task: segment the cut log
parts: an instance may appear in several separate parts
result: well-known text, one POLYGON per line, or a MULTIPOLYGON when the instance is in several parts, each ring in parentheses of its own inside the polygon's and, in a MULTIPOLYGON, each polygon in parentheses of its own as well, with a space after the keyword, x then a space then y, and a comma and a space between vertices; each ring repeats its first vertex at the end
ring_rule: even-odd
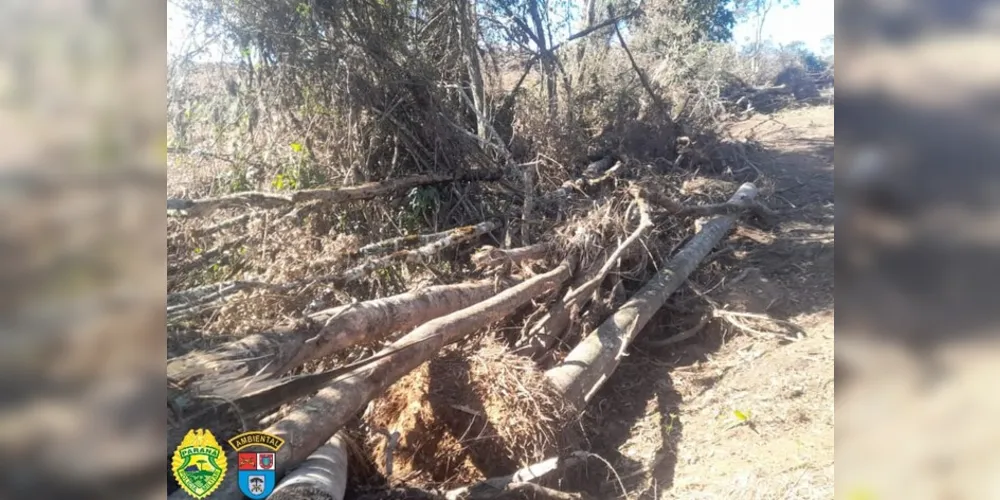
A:
POLYGON ((477 282, 429 287, 423 290, 317 312, 311 316, 314 321, 324 325, 315 335, 304 342, 296 354, 286 361, 278 373, 283 373, 308 361, 330 355, 360 343, 381 340, 390 333, 413 328, 432 319, 454 312, 482 301, 496 293, 497 284, 492 281, 477 282))
MULTIPOLYGON (((568 355, 564 361, 546 372, 546 376, 560 394, 570 403, 581 410, 595 393, 605 382, 617 366, 631 342, 653 315, 684 282, 711 250, 733 226, 737 219, 737 215, 723 215, 715 218, 705 224, 700 232, 684 245, 673 259, 613 315, 581 341, 568 355)), ((747 183, 742 185, 728 202, 733 203, 749 203, 757 195, 757 189, 753 184, 747 183)))
MULTIPOLYGON (((393 332, 411 329, 423 323, 483 301, 496 293, 496 285, 492 280, 454 285, 436 286, 385 298, 352 304, 317 312, 309 316, 309 321, 280 326, 268 332, 251 335, 223 345, 209 352, 194 352, 168 361, 167 376, 169 385, 182 388, 180 400, 176 402, 178 413, 192 417, 206 410, 201 405, 227 405, 235 396, 246 392, 250 381, 260 382, 282 375, 306 362, 324 357, 361 342, 381 340, 393 332)), ((177 443, 188 428, 202 426, 197 422, 184 419, 177 423, 177 443)))
MULTIPOLYGON (((287 444, 277 453, 278 477, 303 461, 340 429, 370 401, 406 374, 430 359, 443 347, 508 316, 533 299, 558 287, 570 277, 573 271, 574 263, 568 259, 552 270, 508 289, 482 302, 426 323, 389 346, 386 350, 395 351, 392 355, 379 360, 328 383, 316 395, 265 431, 283 438, 287 444)), ((235 481, 224 483, 212 498, 218 500, 242 500, 242 495, 235 481)), ((180 492, 176 499, 184 498, 184 493, 180 492)))
POLYGON ((329 441, 314 452, 309 457, 303 464, 288 474, 277 486, 268 498, 270 500, 343 500, 346 489, 348 474, 348 455, 342 433, 338 432, 329 441))
POLYGON ((487 181, 501 179, 501 173, 489 171, 471 171, 458 175, 434 174, 420 175, 340 188, 314 189, 297 191, 289 194, 280 194, 257 192, 249 192, 237 193, 220 197, 196 200, 180 199, 167 199, 167 214, 181 213, 188 216, 206 216, 220 209, 253 207, 262 209, 277 208, 318 200, 333 204, 372 199, 391 196, 399 196, 413 188, 427 185, 461 181, 487 181))

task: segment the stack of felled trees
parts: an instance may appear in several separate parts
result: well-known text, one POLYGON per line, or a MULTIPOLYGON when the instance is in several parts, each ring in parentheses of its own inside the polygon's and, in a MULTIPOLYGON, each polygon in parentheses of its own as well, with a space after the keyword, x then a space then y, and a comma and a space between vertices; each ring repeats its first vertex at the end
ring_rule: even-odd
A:
MULTIPOLYGON (((579 412, 613 372, 638 333, 735 224, 742 212, 767 212, 754 202, 757 189, 745 183, 728 201, 714 205, 684 206, 638 185, 625 193, 629 209, 619 216, 635 229, 617 245, 608 245, 600 259, 582 259, 580 250, 592 237, 584 224, 565 223, 560 237, 517 248, 483 247, 472 260, 483 275, 479 280, 418 288, 401 294, 315 311, 206 351, 194 351, 168 360, 168 445, 172 451, 190 428, 208 428, 217 436, 230 436, 246 430, 259 430, 258 423, 269 416, 265 430, 286 440, 276 458, 279 478, 285 478, 271 498, 343 498, 347 477, 347 455, 342 430, 393 384, 434 357, 445 347, 510 318, 530 304, 541 304, 513 348, 514 353, 536 360, 553 392, 579 412), (566 350, 566 333, 575 315, 586 307, 623 257, 641 247, 641 243, 665 218, 712 217, 665 262, 658 263, 659 272, 562 357, 553 354, 557 346, 566 350), (381 350, 356 361, 311 373, 305 369, 361 346, 389 342, 381 350), (526 262, 555 262, 543 272, 516 273, 526 262)), ((356 263, 334 275, 309 277, 310 283, 325 282, 340 286, 363 279, 379 268, 406 262, 427 262, 439 257, 443 249, 460 247, 501 228, 501 222, 487 220, 467 226, 435 233, 370 242, 345 257, 356 263)), ((453 182, 455 178, 421 177, 335 190, 301 191, 286 195, 251 193, 206 200, 170 200, 168 210, 189 217, 204 217, 217 210, 253 209, 279 211, 275 224, 299 208, 317 202, 332 204, 390 195, 422 184, 453 182)), ((270 283, 239 280, 212 284, 169 294, 168 316, 208 310, 240 293, 291 293, 303 283, 270 283)), ((446 498, 493 498, 518 489, 556 497, 578 497, 531 484, 534 479, 583 458, 569 455, 494 481, 486 494, 481 484, 447 493, 446 498)), ((213 497, 222 500, 243 498, 235 481, 225 481, 213 497)), ((477 174, 462 181, 490 181, 494 176, 477 174)), ((219 224, 241 224, 243 213, 219 224)))

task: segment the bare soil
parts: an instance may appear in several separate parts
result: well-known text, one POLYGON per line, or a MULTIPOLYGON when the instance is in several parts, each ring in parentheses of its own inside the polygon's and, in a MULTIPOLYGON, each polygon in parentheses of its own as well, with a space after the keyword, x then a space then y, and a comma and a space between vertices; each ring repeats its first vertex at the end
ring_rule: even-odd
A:
POLYGON ((740 226, 718 258, 727 270, 725 281, 701 283, 712 270, 706 268, 691 280, 715 303, 710 309, 762 315, 763 319, 740 316, 715 317, 698 335, 685 342, 665 347, 648 347, 651 341, 665 338, 696 325, 700 319, 665 310, 641 334, 629 356, 598 395, 583 418, 586 429, 600 429, 590 436, 591 451, 605 458, 611 467, 590 465, 589 473, 597 478, 589 491, 603 498, 763 498, 833 499, 834 477, 834 193, 833 169, 834 117, 832 105, 782 111, 776 115, 756 117, 732 127, 731 134, 752 144, 749 159, 760 172, 765 203, 781 215, 773 227, 740 226), (801 327, 801 331, 767 318, 787 321, 801 327))

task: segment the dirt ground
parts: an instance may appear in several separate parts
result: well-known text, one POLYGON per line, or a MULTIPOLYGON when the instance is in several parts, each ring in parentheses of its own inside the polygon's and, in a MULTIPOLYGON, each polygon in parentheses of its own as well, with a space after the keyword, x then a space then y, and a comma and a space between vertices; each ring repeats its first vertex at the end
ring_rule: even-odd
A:
POLYGON ((606 478, 599 494, 603 498, 622 497, 622 485, 628 498, 830 499, 834 496, 834 183, 833 171, 834 113, 832 105, 789 110, 770 116, 760 116, 735 125, 732 136, 751 139, 761 146, 749 158, 764 176, 759 182, 766 205, 781 214, 775 226, 764 229, 742 226, 730 240, 754 240, 723 257, 732 275, 706 292, 718 309, 762 315, 794 323, 805 331, 799 332, 769 320, 728 315, 732 322, 717 317, 693 339, 668 347, 653 347, 649 344, 691 326, 691 318, 671 318, 668 309, 642 333, 628 358, 596 397, 584 419, 587 428, 602 430, 591 438, 591 451, 604 457, 610 464, 597 471, 592 464, 588 473, 606 478))

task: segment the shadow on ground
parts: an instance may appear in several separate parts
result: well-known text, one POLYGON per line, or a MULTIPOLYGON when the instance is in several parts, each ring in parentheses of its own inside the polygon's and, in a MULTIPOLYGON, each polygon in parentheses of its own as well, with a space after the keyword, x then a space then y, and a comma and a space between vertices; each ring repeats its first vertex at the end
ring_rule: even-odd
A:
MULTIPOLYGON (((749 152, 744 144, 740 155, 753 164, 754 170, 731 164, 729 169, 709 176, 736 184, 753 180, 761 189, 761 201, 778 214, 773 224, 751 218, 742 221, 732 235, 718 245, 712 256, 697 269, 689 281, 724 309, 765 314, 777 319, 794 321, 800 317, 833 311, 834 299, 834 182, 832 125, 820 124, 815 133, 800 134, 813 125, 798 123, 789 128, 778 121, 770 131, 758 131, 760 139, 749 152), (764 176, 756 179, 755 169, 764 176)), ((641 333, 621 365, 594 398, 582 420, 586 428, 590 430, 590 451, 607 459, 614 471, 594 460, 587 465, 591 481, 581 481, 584 490, 600 498, 622 497, 622 482, 629 498, 656 498, 674 484, 679 446, 685 432, 702 433, 707 429, 686 427, 680 408, 684 402, 674 377, 683 370, 685 386, 693 384, 695 396, 710 390, 725 376, 725 370, 701 372, 695 365, 711 362, 733 335, 741 335, 714 319, 698 336, 669 347, 647 348, 648 342, 666 338, 692 327, 712 308, 687 285, 676 292, 641 333)))

